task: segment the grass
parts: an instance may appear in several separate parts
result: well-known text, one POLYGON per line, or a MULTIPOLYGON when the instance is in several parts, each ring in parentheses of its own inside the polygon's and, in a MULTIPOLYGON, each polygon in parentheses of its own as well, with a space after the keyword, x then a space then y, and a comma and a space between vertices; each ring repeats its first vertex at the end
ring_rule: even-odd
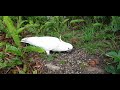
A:
MULTIPOLYGON (((27 35, 36 36, 54 36, 59 38, 61 35, 61 37, 64 41, 72 43, 75 48, 83 48, 90 54, 96 54, 103 55, 108 51, 115 50, 117 51, 120 47, 120 42, 118 36, 119 38, 120 32, 119 34, 120 26, 120 17, 118 16, 48 16, 50 17, 46 16, 4 16, 0 17, 0 33, 4 32, 5 33, 6 33, 5 39, 8 38, 14 39, 13 40, 14 42, 13 43, 9 43, 4 41, 0 42, 0 48, 4 48, 2 47, 6 48, 0 52, 0 60, 1 68, 5 68, 8 66, 9 66, 5 59, 4 58, 6 57, 6 53, 12 53, 14 56, 14 58, 10 59, 12 62, 12 59, 17 58, 16 64, 10 64, 12 68, 18 65, 19 65, 18 60, 24 62, 26 57, 24 55, 25 53, 32 52, 36 52, 41 54, 42 52, 44 54, 44 51, 41 49, 39 49, 36 47, 29 46, 29 45, 23 48, 23 47, 20 42, 20 39, 27 36, 27 35)), ((49 61, 54 60, 54 59, 56 56, 54 53, 53 56, 47 57, 44 55, 42 57, 49 61)), ((60 61, 61 65, 63 63, 64 65, 64 62, 60 61)), ((27 64, 23 63, 22 63, 23 66, 27 64)), ((36 69, 34 72, 35 73, 37 73, 36 69)), ((19 73, 23 73, 22 71, 19 73)), ((1 36, 0 39, 2 38, 1 36)))
POLYGON ((65 60, 61 60, 59 63, 63 65, 67 62, 65 60))

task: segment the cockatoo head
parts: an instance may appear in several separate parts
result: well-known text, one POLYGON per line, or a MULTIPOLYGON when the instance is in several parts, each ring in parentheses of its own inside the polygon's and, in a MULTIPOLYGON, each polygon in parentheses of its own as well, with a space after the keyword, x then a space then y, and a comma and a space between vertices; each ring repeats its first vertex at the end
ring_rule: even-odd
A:
POLYGON ((63 46, 64 50, 66 51, 70 51, 74 48, 73 47, 70 43, 66 43, 66 41, 63 46))
POLYGON ((73 46, 69 43, 62 41, 61 41, 58 48, 58 51, 71 51, 73 48, 73 46))

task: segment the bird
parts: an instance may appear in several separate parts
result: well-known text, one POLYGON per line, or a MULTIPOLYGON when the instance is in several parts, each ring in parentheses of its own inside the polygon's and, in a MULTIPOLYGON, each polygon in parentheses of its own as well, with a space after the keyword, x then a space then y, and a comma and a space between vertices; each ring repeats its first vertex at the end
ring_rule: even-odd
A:
POLYGON ((32 45, 42 48, 46 51, 47 55, 50 55, 50 51, 58 51, 56 52, 68 51, 68 52, 72 50, 73 49, 73 45, 69 43, 62 40, 61 39, 61 35, 60 38, 49 36, 42 36, 40 37, 36 36, 34 37, 26 37, 22 39, 21 38, 21 42, 30 44, 31 45, 32 45))

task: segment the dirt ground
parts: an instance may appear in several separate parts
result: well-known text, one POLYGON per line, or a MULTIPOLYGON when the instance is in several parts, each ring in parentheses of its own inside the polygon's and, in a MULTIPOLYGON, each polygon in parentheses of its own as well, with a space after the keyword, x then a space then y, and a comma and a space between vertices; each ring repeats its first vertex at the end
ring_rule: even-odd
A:
MULTIPOLYGON (((38 62, 42 63, 42 68, 39 69, 41 71, 41 74, 106 74, 106 72, 104 71, 104 65, 105 65, 104 60, 102 57, 99 57, 99 56, 90 55, 85 52, 84 50, 81 50, 81 49, 74 49, 73 51, 70 52, 57 53, 57 55, 55 56, 56 55, 52 56, 53 54, 51 54, 51 56, 46 56, 47 58, 50 58, 50 59, 40 58, 40 56, 39 57, 37 55, 38 59, 37 60, 38 62), (50 58, 52 56, 52 57, 54 57, 54 58, 50 58)), ((33 54, 33 57, 34 57, 34 54, 33 54)), ((32 55, 30 55, 31 57, 32 55)), ((36 61, 35 59, 34 60, 36 61)), ((38 65, 39 66, 39 65, 38 65)), ((40 66, 41 66, 41 65, 40 66)))

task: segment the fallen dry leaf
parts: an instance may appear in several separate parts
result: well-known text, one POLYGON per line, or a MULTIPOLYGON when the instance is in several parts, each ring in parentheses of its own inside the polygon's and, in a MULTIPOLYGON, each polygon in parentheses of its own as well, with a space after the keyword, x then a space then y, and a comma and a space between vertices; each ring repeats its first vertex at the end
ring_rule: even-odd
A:
POLYGON ((99 63, 98 59, 93 59, 89 61, 88 60, 88 64, 93 67, 94 67, 99 64, 99 63))
POLYGON ((77 38, 73 38, 69 41, 72 41, 70 42, 74 44, 78 43, 79 39, 77 38))

